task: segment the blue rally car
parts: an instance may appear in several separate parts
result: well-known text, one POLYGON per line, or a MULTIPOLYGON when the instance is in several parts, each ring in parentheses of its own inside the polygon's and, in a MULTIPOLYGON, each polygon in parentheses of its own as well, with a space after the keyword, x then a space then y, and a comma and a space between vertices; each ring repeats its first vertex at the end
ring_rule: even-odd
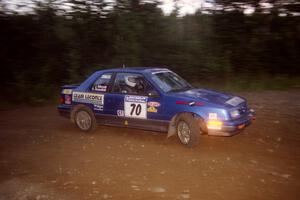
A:
POLYGON ((222 136, 230 136, 240 131, 250 124, 254 116, 254 111, 248 107, 247 102, 244 98, 230 94, 217 92, 212 90, 195 88, 183 79, 173 72, 165 68, 122 68, 120 69, 111 69, 96 71, 80 85, 66 85, 62 87, 60 103, 58 110, 61 115, 70 118, 73 123, 81 130, 87 132, 95 130, 98 124, 137 128, 158 131, 167 132, 169 137, 173 135, 178 135, 179 140, 186 146, 191 147, 198 144, 200 135, 204 134, 222 136))

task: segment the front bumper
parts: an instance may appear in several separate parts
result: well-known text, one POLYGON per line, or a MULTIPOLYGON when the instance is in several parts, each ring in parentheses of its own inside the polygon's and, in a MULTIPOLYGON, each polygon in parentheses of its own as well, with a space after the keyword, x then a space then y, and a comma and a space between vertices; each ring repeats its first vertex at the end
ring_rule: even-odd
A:
POLYGON ((255 114, 254 110, 250 110, 248 114, 242 118, 237 120, 225 123, 224 124, 221 128, 220 130, 208 129, 208 135, 215 136, 232 136, 239 133, 252 123, 253 120, 255 120, 255 114))

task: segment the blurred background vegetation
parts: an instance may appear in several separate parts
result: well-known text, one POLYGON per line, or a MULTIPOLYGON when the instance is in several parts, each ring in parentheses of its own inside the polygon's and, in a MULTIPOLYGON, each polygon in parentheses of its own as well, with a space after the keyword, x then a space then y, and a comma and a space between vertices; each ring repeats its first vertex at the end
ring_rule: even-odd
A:
POLYGON ((238 3, 231 1, 213 1, 213 7, 198 10, 195 14, 181 15, 179 4, 175 4, 175 8, 168 16, 160 9, 161 1, 121 0, 112 1, 98 0, 66 0, 62 1, 54 0, 36 1, 38 0, 27 1, 18 7, 31 7, 31 12, 19 12, 9 9, 8 1, 0 0, 0 44, 1 90, 0 103, 37 103, 47 101, 57 97, 60 85, 72 83, 79 83, 94 71, 100 69, 121 67, 124 63, 127 67, 136 66, 166 66, 175 71, 195 85, 230 90, 283 89, 293 87, 300 87, 300 22, 299 9, 300 5, 296 0, 286 4, 281 1, 272 1, 272 6, 265 10, 260 2, 251 0, 238 3), (250 15, 245 14, 245 5, 255 9, 250 15), (69 5, 68 9, 63 9, 63 5, 69 5))

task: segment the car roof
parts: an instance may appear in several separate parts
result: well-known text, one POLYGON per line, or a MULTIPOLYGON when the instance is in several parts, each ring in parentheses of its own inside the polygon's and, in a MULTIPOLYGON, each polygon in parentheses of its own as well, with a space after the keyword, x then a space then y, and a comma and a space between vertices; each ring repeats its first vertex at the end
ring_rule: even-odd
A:
POLYGON ((100 70, 96 71, 99 73, 100 72, 134 72, 132 73, 136 72, 138 73, 149 72, 151 73, 152 72, 164 70, 168 70, 167 68, 163 67, 129 67, 127 68, 116 68, 100 70))

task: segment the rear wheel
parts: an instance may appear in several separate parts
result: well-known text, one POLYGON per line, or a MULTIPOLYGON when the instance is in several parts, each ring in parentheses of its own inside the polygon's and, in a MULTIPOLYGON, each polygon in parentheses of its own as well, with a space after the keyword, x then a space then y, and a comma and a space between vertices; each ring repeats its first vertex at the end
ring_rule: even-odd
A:
POLYGON ((176 128, 177 134, 180 141, 180 142, 188 147, 192 147, 196 146, 199 142, 200 136, 202 133, 203 132, 201 128, 200 123, 201 123, 199 119, 195 118, 192 114, 188 113, 184 113, 179 116, 177 121, 176 128))
POLYGON ((87 132, 91 132, 95 130, 96 128, 96 120, 93 113, 87 108, 83 107, 79 109, 75 112, 74 120, 77 127, 82 131, 87 132))

